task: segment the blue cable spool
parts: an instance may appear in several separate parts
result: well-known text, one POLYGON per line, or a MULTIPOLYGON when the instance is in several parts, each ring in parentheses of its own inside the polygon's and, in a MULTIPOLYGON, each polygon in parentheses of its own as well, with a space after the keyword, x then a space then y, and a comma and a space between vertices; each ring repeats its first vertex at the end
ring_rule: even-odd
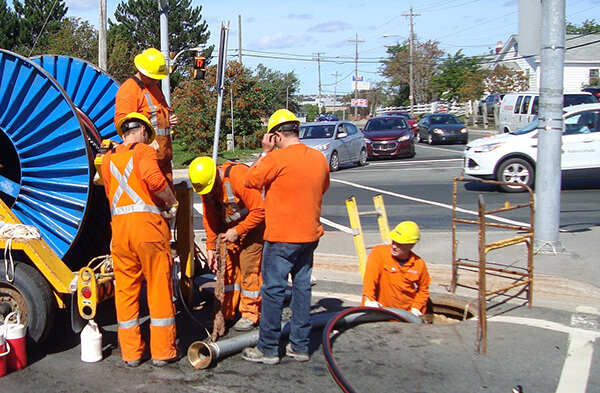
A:
MULTIPOLYGON (((98 195, 94 195, 93 176, 93 158, 85 131, 86 127, 70 97, 57 81, 39 65, 14 53, 0 49, 0 197, 23 223, 37 227, 46 243, 64 260, 69 259, 67 254, 75 247, 89 212, 97 208, 92 202, 103 200, 98 195)), ((70 266, 87 262, 78 258, 70 266)), ((96 245, 80 245, 80 248, 92 248, 96 245)))
POLYGON ((102 139, 112 139, 120 142, 121 140, 117 133, 113 120, 115 113, 115 98, 120 84, 111 76, 93 64, 81 59, 60 55, 43 55, 31 58, 32 61, 38 64, 52 76, 64 89, 74 104, 78 108, 86 123, 91 122, 102 139))

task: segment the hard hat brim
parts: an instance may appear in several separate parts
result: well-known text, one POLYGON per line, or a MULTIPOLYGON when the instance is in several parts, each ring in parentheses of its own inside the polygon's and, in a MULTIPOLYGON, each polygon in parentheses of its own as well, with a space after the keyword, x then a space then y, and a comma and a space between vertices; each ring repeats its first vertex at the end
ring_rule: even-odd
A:
POLYGON ((134 62, 137 70, 147 77, 157 80, 161 80, 167 77, 169 73, 167 69, 165 67, 165 71, 163 75, 163 73, 157 74, 152 73, 145 69, 141 64, 141 58, 142 54, 135 55, 134 62))
POLYGON ((132 112, 127 115, 123 117, 116 123, 116 128, 119 135, 123 140, 123 125, 126 121, 134 119, 142 121, 149 129, 151 133, 148 144, 152 143, 156 138, 156 132, 154 128, 148 119, 143 115, 136 112, 132 112))

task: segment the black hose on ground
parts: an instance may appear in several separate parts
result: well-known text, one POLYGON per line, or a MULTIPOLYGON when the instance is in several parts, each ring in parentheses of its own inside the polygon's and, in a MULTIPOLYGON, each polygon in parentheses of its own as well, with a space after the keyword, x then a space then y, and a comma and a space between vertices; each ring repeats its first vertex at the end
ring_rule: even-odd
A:
MULTIPOLYGON (((401 315, 383 308, 355 307, 343 311, 334 316, 326 325, 322 337, 323 351, 328 368, 335 381, 345 393, 356 393, 356 392, 342 374, 335 361, 332 354, 332 345, 331 341, 332 333, 337 323, 344 319, 350 315, 359 313, 370 314, 380 314, 398 322, 421 323, 416 321, 413 315, 404 310, 398 310, 406 313, 406 316, 401 315)), ((360 319, 356 319, 356 324, 361 323, 360 319)), ((362 322, 367 322, 370 320, 365 320, 362 322)))

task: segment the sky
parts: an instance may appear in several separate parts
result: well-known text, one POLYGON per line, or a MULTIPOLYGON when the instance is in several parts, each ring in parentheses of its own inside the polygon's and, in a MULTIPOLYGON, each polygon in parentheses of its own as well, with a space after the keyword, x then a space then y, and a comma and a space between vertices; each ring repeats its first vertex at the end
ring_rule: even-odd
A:
MULTIPOLYGON (((192 5, 202 7, 201 16, 207 23, 211 37, 208 43, 218 45, 221 25, 229 20, 228 59, 238 59, 239 39, 238 16, 241 16, 242 60, 244 65, 253 69, 261 63, 268 68, 286 73, 294 71, 300 81, 299 94, 317 94, 319 90, 319 74, 321 81, 321 94, 345 94, 352 91, 352 78, 355 74, 355 58, 358 51, 358 74, 364 81, 375 82, 383 80, 380 74, 381 59, 386 58, 386 47, 408 39, 410 32, 410 20, 408 16, 412 5, 414 35, 421 41, 436 40, 446 53, 453 55, 460 50, 467 56, 487 54, 497 46, 498 41, 506 42, 511 35, 518 33, 518 0, 370 0, 309 0, 297 1, 275 0, 213 0, 205 1, 193 0, 192 5)), ((566 20, 577 25, 588 19, 594 19, 600 24, 600 0, 566 0, 566 20)), ((99 0, 66 0, 68 15, 82 18, 97 27, 99 0)), ((108 17, 114 20, 114 11, 120 0, 108 0, 107 9, 108 17)))

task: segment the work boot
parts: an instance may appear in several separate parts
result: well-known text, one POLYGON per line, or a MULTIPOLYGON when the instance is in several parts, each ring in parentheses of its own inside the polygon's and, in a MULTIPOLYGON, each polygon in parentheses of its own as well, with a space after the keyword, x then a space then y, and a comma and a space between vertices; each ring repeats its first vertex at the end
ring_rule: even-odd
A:
POLYGON ((249 319, 244 317, 241 317, 233 327, 234 330, 242 332, 252 330, 256 325, 256 323, 249 319))
POLYGON ((177 354, 174 358, 163 360, 158 360, 152 359, 152 362, 153 366, 158 367, 163 367, 169 364, 175 363, 179 361, 182 357, 178 350, 177 354))
POLYGON ((291 344, 288 343, 286 346, 286 355, 299 362, 304 362, 309 361, 310 357, 308 353, 304 353, 296 352, 292 349, 291 344))
POLYGON ((137 368, 147 360, 149 359, 149 354, 146 352, 145 352, 140 359, 132 361, 126 361, 127 366, 133 368, 137 368))
POLYGON ((275 355, 264 355, 261 350, 256 347, 248 347, 243 350, 243 358, 244 360, 256 363, 263 363, 269 365, 274 365, 279 363, 280 361, 279 357, 275 355))

